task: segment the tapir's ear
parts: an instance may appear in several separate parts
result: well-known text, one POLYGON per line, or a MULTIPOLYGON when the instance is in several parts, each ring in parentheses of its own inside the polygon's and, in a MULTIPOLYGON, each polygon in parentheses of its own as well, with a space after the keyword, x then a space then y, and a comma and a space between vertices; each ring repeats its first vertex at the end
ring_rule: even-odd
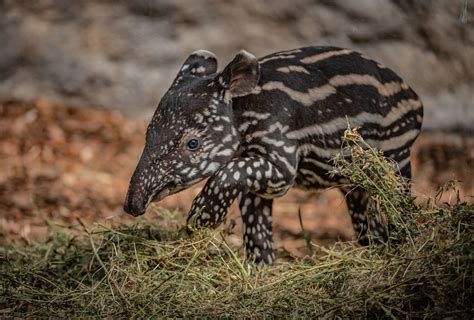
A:
POLYGON ((244 96, 250 94, 257 84, 260 76, 260 67, 256 57, 243 49, 234 58, 225 68, 219 76, 217 77, 220 84, 226 89, 228 89, 232 97, 244 96))
POLYGON ((213 53, 206 50, 199 50, 194 52, 186 59, 181 68, 174 82, 176 83, 178 82, 187 76, 192 76, 203 77, 217 72, 217 58, 213 53))

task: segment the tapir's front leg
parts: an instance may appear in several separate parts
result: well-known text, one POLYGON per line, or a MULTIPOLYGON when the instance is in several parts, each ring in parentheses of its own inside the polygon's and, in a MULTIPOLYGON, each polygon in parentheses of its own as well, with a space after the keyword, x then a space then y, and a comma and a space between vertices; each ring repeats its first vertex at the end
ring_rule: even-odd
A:
POLYGON ((201 192, 194 200, 188 218, 188 224, 197 227, 210 227, 215 226, 222 222, 230 206, 239 194, 245 195, 251 193, 268 198, 276 197, 285 194, 292 185, 294 179, 290 172, 271 162, 261 157, 248 157, 246 158, 237 158, 232 160, 219 170, 210 178, 201 192))
POLYGON ((275 257, 274 252, 274 246, 272 236, 272 207, 273 199, 268 199, 262 198, 255 194, 249 193, 241 196, 239 205, 241 212, 243 223, 243 234, 247 257, 259 264, 265 263, 270 264, 274 261, 275 257))

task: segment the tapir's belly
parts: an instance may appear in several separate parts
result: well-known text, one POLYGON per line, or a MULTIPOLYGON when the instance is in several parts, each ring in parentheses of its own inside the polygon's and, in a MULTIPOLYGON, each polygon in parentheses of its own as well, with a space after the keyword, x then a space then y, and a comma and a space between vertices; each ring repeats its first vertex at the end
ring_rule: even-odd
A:
POLYGON ((337 178, 335 178, 331 175, 331 171, 334 169, 332 165, 326 159, 326 161, 311 153, 302 157, 301 157, 299 162, 296 176, 294 186, 301 189, 319 189, 331 187, 336 185, 340 183, 337 178))

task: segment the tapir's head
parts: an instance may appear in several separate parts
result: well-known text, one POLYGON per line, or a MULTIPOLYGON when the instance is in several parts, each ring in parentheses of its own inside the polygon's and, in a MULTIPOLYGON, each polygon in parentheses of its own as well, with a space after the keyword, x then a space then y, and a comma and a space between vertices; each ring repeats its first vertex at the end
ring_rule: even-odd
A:
POLYGON ((215 55, 207 51, 201 50, 191 54, 184 63, 172 85, 161 100, 147 129, 145 147, 131 180, 124 206, 126 212, 136 216, 143 214, 149 204, 186 188, 212 175, 232 158, 241 142, 233 123, 232 98, 249 95, 257 84, 259 77, 259 64, 254 56, 244 51, 239 52, 221 73, 217 73, 217 61, 215 55))

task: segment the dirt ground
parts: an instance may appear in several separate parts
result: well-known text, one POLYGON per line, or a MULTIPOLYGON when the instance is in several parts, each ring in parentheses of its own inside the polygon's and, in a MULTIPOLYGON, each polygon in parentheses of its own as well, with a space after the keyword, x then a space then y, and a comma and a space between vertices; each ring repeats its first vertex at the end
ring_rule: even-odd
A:
MULTIPOLYGON (((79 227, 78 218, 88 225, 95 223, 115 225, 141 219, 159 219, 160 206, 176 211, 183 221, 193 198, 199 191, 202 184, 168 198, 153 206, 147 214, 139 218, 134 218, 121 211, 129 180, 144 143, 145 121, 130 121, 115 113, 103 110, 71 108, 53 105, 42 100, 31 103, 4 102, 0 104, 0 244, 19 239, 29 242, 45 240, 48 233, 48 225, 55 224, 75 228, 79 227)), ((274 208, 274 225, 276 246, 295 255, 305 254, 305 243, 298 217, 298 209, 302 210, 303 224, 314 242, 323 245, 339 240, 351 240, 354 235, 343 196, 337 189, 309 193, 292 189, 286 196, 276 200, 274 208)), ((474 192, 474 137, 455 133, 442 133, 426 132, 421 135, 414 148, 414 167, 413 188, 421 203, 433 197, 440 186, 451 180, 463 180, 458 183, 462 199, 472 204, 474 192)), ((241 244, 239 215, 235 203, 227 219, 236 221, 235 234, 230 238, 237 245, 241 244)), ((456 193, 445 193, 441 201, 454 202, 456 193)))

